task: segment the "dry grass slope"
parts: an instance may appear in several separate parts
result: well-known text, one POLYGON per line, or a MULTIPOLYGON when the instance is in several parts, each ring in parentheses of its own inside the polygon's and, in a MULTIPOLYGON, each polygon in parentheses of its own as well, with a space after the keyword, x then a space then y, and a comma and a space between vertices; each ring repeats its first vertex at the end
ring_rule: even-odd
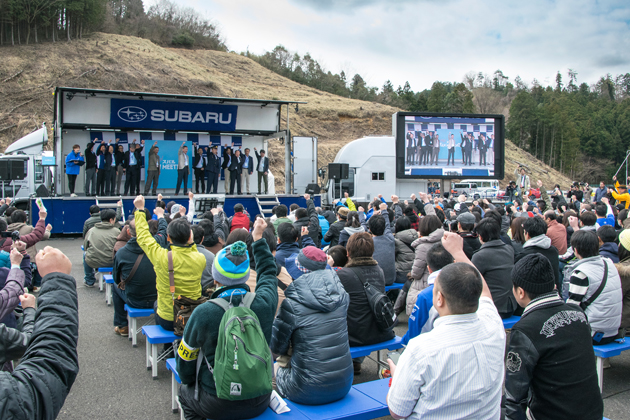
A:
MULTIPOLYGON (((237 54, 212 51, 162 48, 145 39, 110 34, 95 33, 91 37, 69 43, 45 44, 0 48, 0 93, 3 99, 0 103, 0 149, 4 148, 18 138, 39 127, 43 121, 51 122, 53 117, 53 93, 55 86, 66 86, 107 89, 262 99, 297 100, 309 102, 297 111, 290 109, 290 123, 293 135, 317 136, 319 140, 319 162, 322 167, 333 160, 340 147, 352 140, 369 135, 387 135, 391 133, 391 115, 398 110, 388 106, 335 96, 288 80, 237 54)), ((542 164, 530 155, 510 144, 507 149, 508 159, 505 172, 510 175, 514 169, 512 162, 526 163, 532 170, 536 179, 540 173, 545 184, 569 182, 565 177, 542 164)), ((284 162, 284 148, 277 142, 272 142, 270 149, 271 164, 277 174, 278 190, 283 190, 284 162)))

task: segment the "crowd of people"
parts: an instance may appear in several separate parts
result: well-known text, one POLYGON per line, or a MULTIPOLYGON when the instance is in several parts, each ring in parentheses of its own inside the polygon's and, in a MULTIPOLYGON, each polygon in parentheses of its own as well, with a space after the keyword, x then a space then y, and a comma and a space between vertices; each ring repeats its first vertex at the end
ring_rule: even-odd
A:
MULTIPOLYGON (((94 269, 113 266, 114 334, 129 336, 125 306, 154 309, 156 325, 183 335, 177 346, 164 345, 162 357, 175 356, 181 383, 178 397, 186 420, 253 418, 267 409, 272 391, 298 404, 319 405, 339 400, 349 392, 355 375, 360 375, 364 358, 351 358, 350 347, 381 343, 394 338, 393 324, 384 322, 374 300, 388 301, 396 315, 408 314, 405 348, 397 364, 392 359, 383 374, 392 376, 387 400, 393 418, 500 418, 502 410, 508 419, 602 419, 603 409, 592 346, 606 344, 624 336, 630 324, 630 197, 624 184, 595 191, 589 199, 572 192, 569 201, 560 202, 537 181, 541 200, 500 203, 444 198, 421 192, 407 200, 379 197, 363 207, 346 195, 329 210, 316 207, 309 194, 303 196, 306 206, 275 206, 272 217, 252 216, 238 203, 229 218, 221 206, 195 216, 195 195, 190 191, 188 207, 158 198, 155 208, 147 209, 143 195, 136 196, 133 215, 123 223, 120 202, 117 210, 92 206, 84 227, 84 286, 94 286, 94 269), (507 341, 502 319, 520 315, 507 341), (386 293, 385 287, 396 283, 403 287, 386 293)), ((25 378, 50 339, 62 342, 45 354, 64 351, 49 374, 59 385, 59 398, 44 410, 58 410, 76 375, 77 324, 64 325, 65 337, 52 337, 37 329, 38 322, 67 322, 76 318, 76 291, 57 299, 56 293, 75 287, 64 255, 49 247, 35 254, 36 265, 31 269, 29 251, 45 234, 45 212, 33 228, 25 224, 25 216, 0 201, 0 229, 24 231, 19 242, 6 237, 0 246, 10 252, 7 268, 0 268, 3 316, 12 315, 19 299, 22 303, 21 329, 6 322, 1 334, 5 362, 24 356, 8 380, 43 391, 25 378), (39 316, 34 314, 35 297, 24 292, 35 272, 44 277, 37 304, 39 316), (61 264, 50 269, 52 260, 61 264)))
MULTIPOLYGON (((230 194, 251 194, 250 179, 253 173, 257 172, 258 194, 268 194, 269 159, 265 155, 265 151, 254 148, 256 159, 255 165, 249 149, 226 144, 222 147, 223 153, 219 157, 217 144, 205 147, 195 145, 192 161, 189 157, 187 144, 183 141, 177 152, 177 178, 175 195, 179 195, 183 183, 183 195, 188 194, 188 179, 192 171, 195 181, 195 194, 218 194, 218 185, 222 172, 225 180, 224 191, 230 194)), ((80 145, 74 145, 72 151, 66 156, 65 169, 68 180, 68 190, 72 197, 76 197, 75 188, 77 179, 83 166, 85 179, 84 188, 85 196, 140 195, 141 173, 145 159, 142 153, 146 141, 133 139, 126 149, 119 139, 105 143, 96 138, 87 144, 83 154, 80 145)), ((156 140, 148 151, 144 189, 144 195, 156 195, 162 166, 162 159, 159 154, 158 142, 156 140)))

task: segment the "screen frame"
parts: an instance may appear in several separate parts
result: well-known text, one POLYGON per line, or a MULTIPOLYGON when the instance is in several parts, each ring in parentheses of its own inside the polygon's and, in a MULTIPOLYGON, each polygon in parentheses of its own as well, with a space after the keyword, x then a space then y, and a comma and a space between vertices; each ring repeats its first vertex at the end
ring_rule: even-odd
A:
POLYGON ((463 176, 455 177, 451 175, 405 175, 405 117, 410 116, 445 118, 491 118, 495 120, 494 129, 495 138, 494 147, 494 175, 484 176, 475 176, 474 179, 493 179, 502 180, 505 175, 505 116, 501 114, 470 114, 448 113, 424 112, 397 112, 393 114, 393 134, 396 144, 395 160, 396 164, 396 179, 463 179, 463 176))

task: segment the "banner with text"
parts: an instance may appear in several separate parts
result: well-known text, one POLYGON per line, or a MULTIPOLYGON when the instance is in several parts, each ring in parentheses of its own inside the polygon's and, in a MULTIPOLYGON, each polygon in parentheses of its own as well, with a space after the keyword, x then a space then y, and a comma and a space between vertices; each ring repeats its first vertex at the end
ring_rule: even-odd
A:
POLYGON ((128 100, 112 98, 110 106, 110 126, 118 128, 153 129, 180 131, 229 132, 236 130, 236 125, 238 106, 233 105, 206 104, 141 100, 128 100))
MULTIPOLYGON (((148 140, 145 144, 144 157, 145 155, 145 171, 149 164, 149 151, 155 142, 159 149, 158 154, 161 160, 160 168, 161 168, 158 185, 158 189, 172 189, 176 188, 178 173, 178 152, 183 142, 179 142, 164 140, 166 141, 154 141, 149 144, 148 140)), ((187 153, 188 157, 189 172, 187 184, 189 191, 192 187, 193 146, 192 142, 185 142, 188 149, 187 153)), ((183 190, 183 182, 181 187, 183 190)), ((146 172, 145 177, 146 180, 146 172)))

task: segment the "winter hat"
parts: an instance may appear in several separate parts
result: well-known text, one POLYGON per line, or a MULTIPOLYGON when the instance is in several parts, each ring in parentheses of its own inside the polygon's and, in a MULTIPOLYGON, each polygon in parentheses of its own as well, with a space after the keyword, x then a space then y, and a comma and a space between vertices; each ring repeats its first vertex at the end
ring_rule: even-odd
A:
POLYGON ((537 253, 528 255, 517 262, 513 268, 511 277, 514 285, 522 288, 526 291, 537 295, 553 291, 555 286, 555 279, 552 266, 547 257, 537 253))
POLYGON ((225 286, 230 286, 244 284, 249 279, 250 271, 250 263, 247 250, 247 245, 242 241, 238 241, 226 247, 217 253, 212 266, 212 271, 213 279, 225 286))
POLYGON ((181 207, 181 205, 179 204, 175 204, 171 207, 170 214, 173 215, 174 215, 178 213, 181 207))
POLYGON ((347 207, 343 206, 339 208, 337 212, 343 219, 347 218, 349 211, 349 210, 347 207))
POLYGON ((630 230, 626 229, 624 229, 619 236, 619 241, 621 246, 622 245, 625 249, 630 251, 630 230))
POLYGON ((326 269, 327 263, 327 256, 321 249, 311 246, 307 246, 301 250, 299 254, 294 254, 285 259, 285 267, 293 279, 296 279, 302 275, 314 271, 326 269))
POLYGON ((475 224, 476 222, 476 218, 472 213, 468 212, 464 212, 458 216, 456 220, 460 223, 469 224, 475 224))

